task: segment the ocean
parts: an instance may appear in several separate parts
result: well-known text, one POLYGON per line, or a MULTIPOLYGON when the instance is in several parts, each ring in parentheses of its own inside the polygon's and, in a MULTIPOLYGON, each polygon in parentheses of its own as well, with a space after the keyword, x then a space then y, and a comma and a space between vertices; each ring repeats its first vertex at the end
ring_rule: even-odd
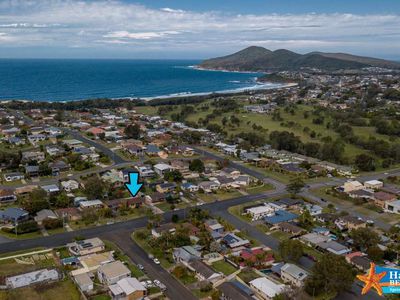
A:
POLYGON ((0 59, 0 100, 64 101, 100 98, 145 98, 164 97, 189 94, 205 94, 215 92, 234 92, 250 89, 271 88, 278 87, 279 84, 268 83, 263 85, 256 83, 256 78, 263 74, 257 73, 246 73, 198 70, 192 67, 200 62, 195 60, 96 60, 39 59, 0 59))

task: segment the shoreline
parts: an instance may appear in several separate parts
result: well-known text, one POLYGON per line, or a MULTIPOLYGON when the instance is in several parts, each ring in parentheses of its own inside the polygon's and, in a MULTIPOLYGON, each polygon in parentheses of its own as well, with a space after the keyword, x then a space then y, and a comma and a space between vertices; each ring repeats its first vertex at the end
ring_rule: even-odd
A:
MULTIPOLYGON (((258 91, 278 89, 293 87, 299 85, 296 83, 292 83, 259 81, 260 76, 256 76, 253 85, 249 86, 224 90, 200 92, 182 92, 170 94, 144 97, 110 97, 94 98, 78 99, 57 101, 45 100, 12 99, 0 99, 0 105, 12 102, 33 103, 58 103, 65 104, 71 102, 90 101, 102 99, 135 101, 148 103, 153 100, 163 100, 190 97, 197 97, 213 95, 232 95, 258 91)), ((260 75, 268 75, 269 73, 265 72, 243 71, 237 71, 218 69, 211 69, 203 68, 197 65, 193 65, 184 67, 186 68, 199 71, 238 73, 260 75)))
POLYGON ((194 97, 214 95, 231 95, 252 92, 267 90, 280 89, 285 88, 289 88, 299 85, 296 83, 257 83, 256 85, 248 87, 229 90, 225 90, 210 92, 200 92, 196 93, 186 92, 167 95, 154 96, 148 97, 134 97, 102 98, 92 98, 72 100, 55 101, 43 100, 36 100, 16 99, 0 100, 0 105, 9 103, 13 102, 32 103, 58 103, 65 104, 71 102, 89 101, 93 101, 103 99, 108 99, 112 101, 117 100, 142 101, 146 103, 155 100, 162 99, 160 100, 171 99, 189 97, 194 97))

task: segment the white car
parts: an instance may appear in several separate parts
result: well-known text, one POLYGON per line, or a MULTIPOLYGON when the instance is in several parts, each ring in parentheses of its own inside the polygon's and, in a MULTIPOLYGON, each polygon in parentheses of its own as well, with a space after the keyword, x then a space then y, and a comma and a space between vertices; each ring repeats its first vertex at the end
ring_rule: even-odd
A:
POLYGON ((147 287, 149 288, 154 286, 153 282, 151 280, 147 280, 146 283, 147 287))
POLYGON ((160 281, 156 279, 157 280, 152 281, 154 282, 154 285, 159 286, 161 282, 160 281))
POLYGON ((157 258, 153 258, 155 259, 153 260, 155 264, 159 265, 160 263, 160 262, 157 258))

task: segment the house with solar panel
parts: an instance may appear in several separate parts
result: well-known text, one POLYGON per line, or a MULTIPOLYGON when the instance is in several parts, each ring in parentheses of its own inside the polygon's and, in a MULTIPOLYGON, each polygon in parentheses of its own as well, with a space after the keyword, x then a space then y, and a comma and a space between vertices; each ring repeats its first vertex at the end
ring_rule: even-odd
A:
POLYGON ((103 251, 105 250, 105 246, 104 242, 100 239, 96 237, 97 238, 93 238, 84 240, 76 241, 72 243, 67 244, 67 247, 69 251, 72 255, 83 256, 81 255, 86 255, 103 251))

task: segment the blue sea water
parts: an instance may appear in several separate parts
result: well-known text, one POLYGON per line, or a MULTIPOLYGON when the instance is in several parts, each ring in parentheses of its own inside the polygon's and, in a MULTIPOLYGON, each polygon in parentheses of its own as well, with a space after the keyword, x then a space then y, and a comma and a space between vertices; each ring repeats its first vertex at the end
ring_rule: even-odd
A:
MULTIPOLYGON (((200 62, 193 60, 58 60, 34 59, 0 59, 0 100, 6 100, 17 99, 39 101, 66 101, 105 97, 112 98, 144 98, 159 97, 186 93, 197 94, 226 91, 235 91, 262 87, 255 80, 259 73, 242 73, 198 70, 190 67, 200 62)), ((263 88, 269 88, 277 86, 276 84, 265 84, 263 88)))

